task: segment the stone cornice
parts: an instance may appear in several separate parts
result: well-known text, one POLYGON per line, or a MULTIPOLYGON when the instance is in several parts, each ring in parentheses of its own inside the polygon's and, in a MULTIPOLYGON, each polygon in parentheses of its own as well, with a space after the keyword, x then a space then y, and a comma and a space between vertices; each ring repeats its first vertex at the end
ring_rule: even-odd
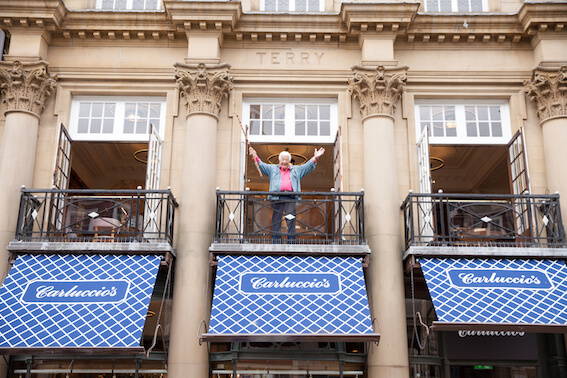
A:
POLYGON ((218 118, 220 112, 223 99, 228 95, 232 88, 233 79, 229 72, 230 65, 226 64, 222 64, 210 65, 202 63, 198 64, 179 64, 174 65, 176 74, 176 80, 181 96, 185 101, 187 116, 197 113, 206 114, 218 118))
POLYGON ((184 39, 187 31, 214 31, 221 34, 224 39, 255 42, 259 41, 338 42, 357 41, 360 35, 365 33, 394 35, 398 40, 413 43, 441 42, 446 43, 480 42, 491 43, 528 41, 535 37, 567 32, 567 3, 556 2, 524 3, 517 14, 491 13, 469 14, 442 14, 418 13, 419 2, 342 3, 339 13, 293 14, 243 13, 240 1, 194 1, 164 0, 164 12, 100 12, 89 10, 67 10, 62 0, 0 0, 0 23, 9 28, 17 26, 40 26, 58 37, 69 39, 156 39, 184 39))
POLYGON ((41 61, 30 63, 23 63, 18 61, 10 62, 2 61, 0 64, 0 93, 2 101, 5 105, 6 112, 17 111, 29 113, 39 117, 43 111, 47 100, 51 94, 55 91, 56 85, 56 80, 54 76, 49 75, 46 62, 41 61))
POLYGON ((554 118, 567 118, 567 65, 563 65, 558 69, 538 67, 533 71, 532 78, 524 83, 524 89, 529 99, 535 103, 537 107, 537 113, 541 123, 554 118))
POLYGON ((361 114, 363 119, 376 116, 394 117, 396 106, 406 85, 408 67, 386 68, 383 66, 379 66, 373 69, 368 67, 356 66, 353 69, 353 75, 349 82, 348 92, 359 101, 361 114))

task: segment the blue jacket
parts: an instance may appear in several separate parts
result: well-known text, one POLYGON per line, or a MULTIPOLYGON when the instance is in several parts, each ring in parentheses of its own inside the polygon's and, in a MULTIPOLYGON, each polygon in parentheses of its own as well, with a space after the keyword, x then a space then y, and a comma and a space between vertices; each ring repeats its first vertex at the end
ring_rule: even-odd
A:
MULTIPOLYGON (((304 164, 297 166, 291 166, 290 176, 293 192, 301 192, 301 186, 300 182, 302 178, 311 172, 316 168, 316 163, 311 159, 304 164)), ((281 176, 279 164, 269 164, 259 161, 258 163, 261 172, 269 178, 269 192, 280 192, 281 176)), ((278 195, 272 195, 267 198, 273 200, 280 199, 278 195)))

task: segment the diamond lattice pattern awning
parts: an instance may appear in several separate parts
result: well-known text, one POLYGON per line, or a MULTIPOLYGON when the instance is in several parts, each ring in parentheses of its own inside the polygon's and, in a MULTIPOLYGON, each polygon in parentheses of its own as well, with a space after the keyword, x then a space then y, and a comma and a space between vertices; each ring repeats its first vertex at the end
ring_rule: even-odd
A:
POLYGON ((528 332, 565 332, 567 328, 567 269, 564 260, 526 259, 503 259, 449 258, 420 258, 419 260, 436 313, 437 321, 432 323, 435 329, 453 329, 520 330, 528 332))
POLYGON ((16 351, 47 350, 105 349, 131 351, 140 351, 142 333, 161 258, 154 255, 49 255, 36 254, 17 257, 0 290, 0 351, 7 353, 16 353, 16 351))
POLYGON ((373 330, 364 277, 361 258, 349 257, 258 256, 230 256, 218 256, 218 266, 215 284, 209 331, 202 337, 209 341, 249 340, 254 341, 361 340, 378 340, 379 336, 373 330))

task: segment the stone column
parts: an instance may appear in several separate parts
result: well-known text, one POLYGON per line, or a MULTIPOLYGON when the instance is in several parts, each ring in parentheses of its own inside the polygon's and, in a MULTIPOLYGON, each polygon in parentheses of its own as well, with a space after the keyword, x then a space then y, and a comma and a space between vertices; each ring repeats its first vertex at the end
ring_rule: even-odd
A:
POLYGON ((176 64, 177 82, 181 96, 185 102, 187 117, 185 128, 182 180, 181 182, 182 192, 178 194, 180 205, 177 226, 178 235, 176 248, 177 253, 172 322, 168 369, 168 377, 174 378, 197 377, 208 377, 208 348, 205 342, 199 346, 199 336, 206 331, 205 324, 209 321, 210 295, 208 248, 212 240, 215 219, 216 155, 218 119, 223 98, 227 96, 232 86, 232 78, 229 74, 227 65, 194 65, 176 64))
POLYGON ((0 178, 2 182, 0 189, 0 251, 0 281, 4 278, 7 271, 7 253, 6 246, 14 237, 16 229, 20 198, 20 189, 23 184, 28 187, 32 186, 36 152, 36 147, 38 136, 39 118, 44 109, 47 99, 55 91, 56 79, 48 74, 46 62, 22 63, 18 61, 11 62, 0 62, 0 87, 2 103, 5 107, 5 123, 0 148, 0 178))
POLYGON ((559 192, 562 213, 563 225, 567 225, 567 170, 565 166, 567 155, 565 145, 567 141, 567 64, 557 69, 539 67, 534 70, 531 79, 525 82, 525 90, 530 100, 537 105, 537 113, 543 133, 545 163, 548 189, 550 193, 559 192))
POLYGON ((407 348, 405 302, 401 250, 400 221, 400 201, 394 131, 395 123, 395 107, 401 96, 406 80, 406 68, 386 69, 382 66, 372 69, 357 66, 349 83, 349 92, 359 101, 363 127, 363 167, 365 198, 365 226, 366 236, 372 253, 368 270, 368 285, 373 315, 376 319, 375 326, 382 337, 378 346, 371 345, 368 357, 369 378, 400 378, 409 376, 407 348))

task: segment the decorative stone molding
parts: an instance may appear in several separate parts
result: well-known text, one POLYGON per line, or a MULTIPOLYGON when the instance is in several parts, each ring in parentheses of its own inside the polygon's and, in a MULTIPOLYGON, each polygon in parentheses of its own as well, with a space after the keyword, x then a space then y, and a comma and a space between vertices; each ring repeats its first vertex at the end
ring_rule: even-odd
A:
POLYGON ((539 67, 534 70, 531 79, 524 82, 524 89, 529 99, 537 104, 537 113, 541 123, 549 119, 560 117, 567 117, 567 64, 558 69, 554 69, 539 67))
POLYGON ((400 98, 405 86, 407 79, 407 67, 402 67, 391 69, 387 69, 383 66, 379 66, 374 69, 358 66, 353 66, 354 75, 349 81, 349 93, 355 98, 357 98, 360 104, 360 109, 363 119, 372 116, 382 115, 383 116, 393 117, 395 111, 396 105, 400 98))
POLYGON ((41 61, 30 63, 23 63, 19 61, 7 62, 3 60, 0 64, 0 96, 7 112, 15 111, 28 112, 39 117, 43 111, 47 100, 55 91, 56 87, 56 77, 48 74, 47 66, 47 62, 41 61))
POLYGON ((175 65, 177 84, 181 95, 185 100, 188 115, 195 113, 206 113, 218 118, 221 108, 222 100, 226 97, 232 88, 232 83, 233 79, 228 70, 231 67, 227 64, 207 65, 203 63, 195 64, 178 64, 175 65))

